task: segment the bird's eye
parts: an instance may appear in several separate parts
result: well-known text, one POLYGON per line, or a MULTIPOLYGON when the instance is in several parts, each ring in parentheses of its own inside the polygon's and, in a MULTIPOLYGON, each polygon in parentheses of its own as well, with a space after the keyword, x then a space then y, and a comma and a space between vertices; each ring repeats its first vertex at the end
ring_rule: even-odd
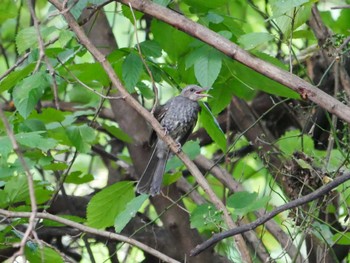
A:
POLYGON ((196 89, 192 88, 191 87, 190 92, 194 92, 195 90, 196 89))

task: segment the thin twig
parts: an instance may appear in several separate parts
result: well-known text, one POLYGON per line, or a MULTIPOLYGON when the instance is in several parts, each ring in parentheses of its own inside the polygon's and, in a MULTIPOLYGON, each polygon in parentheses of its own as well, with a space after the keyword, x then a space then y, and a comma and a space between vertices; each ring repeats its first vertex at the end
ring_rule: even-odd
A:
POLYGON ((25 160, 22 152, 16 140, 15 136, 5 115, 2 109, 2 106, 0 106, 0 117, 5 127, 8 136, 11 142, 13 148, 18 157, 19 160, 26 174, 28 184, 29 194, 31 206, 31 212, 27 214, 29 214, 29 223, 27 228, 22 238, 19 251, 14 254, 14 260, 18 256, 24 255, 24 251, 26 243, 30 235, 34 232, 36 221, 37 207, 35 195, 34 184, 33 177, 30 171, 30 169, 25 160))
MULTIPOLYGON (((124 242, 137 247, 150 254, 153 255, 163 261, 173 263, 179 263, 179 261, 171 258, 155 249, 152 248, 134 239, 125 236, 110 232, 96 229, 61 217, 46 213, 39 212, 36 216, 37 218, 46 219, 61 223, 68 226, 78 229, 85 233, 89 233, 95 235, 118 241, 124 242)), ((18 212, 8 211, 0 208, 0 214, 8 218, 27 218, 31 216, 31 212, 18 212)))
POLYGON ((156 87, 152 72, 150 70, 142 54, 138 37, 137 30, 137 21, 131 4, 129 2, 129 7, 131 11, 133 17, 134 23, 134 27, 135 37, 137 44, 139 55, 150 77, 154 93, 155 99, 154 104, 152 108, 151 113, 153 114, 155 110, 158 105, 159 101, 158 94, 158 88, 156 87))
MULTIPOLYGON (((334 147, 334 142, 335 138, 337 135, 337 121, 338 119, 336 115, 332 115, 331 128, 332 131, 334 131, 330 133, 328 140, 327 152, 325 160, 325 162, 327 165, 328 168, 330 164, 330 159, 333 147, 334 147)), ((335 59, 335 62, 333 70, 334 74, 334 97, 336 97, 338 96, 339 86, 339 65, 340 61, 339 57, 338 59, 335 59)))
POLYGON ((111 96, 107 96, 101 93, 90 87, 83 82, 72 73, 64 64, 58 57, 57 59, 58 61, 69 74, 81 85, 87 89, 101 97, 101 98, 106 99, 114 100, 121 99, 125 99, 125 96, 116 96, 118 97, 111 96))
POLYGON ((226 238, 239 234, 241 234, 247 231, 252 230, 263 224, 277 215, 282 212, 305 204, 315 200, 329 193, 333 189, 350 179, 350 173, 340 176, 322 187, 311 193, 307 195, 294 200, 290 202, 280 206, 270 212, 265 214, 253 222, 221 233, 213 235, 212 237, 201 244, 191 251, 191 256, 197 255, 209 247, 226 238))

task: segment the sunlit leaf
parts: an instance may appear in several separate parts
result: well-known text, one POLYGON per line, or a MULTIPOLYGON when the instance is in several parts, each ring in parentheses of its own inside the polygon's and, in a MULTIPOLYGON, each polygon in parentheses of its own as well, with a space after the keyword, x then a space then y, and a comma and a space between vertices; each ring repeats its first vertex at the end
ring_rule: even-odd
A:
POLYGON ((102 228, 114 225, 115 219, 121 212, 125 210, 127 203, 135 197, 135 194, 133 188, 133 182, 119 182, 105 188, 92 197, 88 205, 87 210, 87 221, 89 226, 97 228, 102 228))
POLYGON ((121 212, 115 219, 114 228, 115 226, 115 232, 120 233, 131 219, 135 216, 137 212, 141 207, 143 203, 147 200, 149 196, 144 194, 145 195, 140 195, 128 202, 124 211, 121 212))

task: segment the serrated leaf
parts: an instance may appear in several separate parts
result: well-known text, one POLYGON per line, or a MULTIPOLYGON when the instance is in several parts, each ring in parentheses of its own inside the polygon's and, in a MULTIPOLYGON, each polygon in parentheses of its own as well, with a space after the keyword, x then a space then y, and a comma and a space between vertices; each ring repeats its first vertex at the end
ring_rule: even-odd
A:
POLYGON ((134 88, 139 80, 141 75, 143 66, 142 62, 140 58, 137 54, 131 53, 125 58, 125 59, 122 65, 122 77, 125 83, 126 88, 130 93, 134 92, 134 88))
POLYGON ((120 140, 125 142, 130 143, 132 142, 132 138, 127 134, 119 128, 115 126, 111 125, 110 125, 103 123, 103 128, 105 129, 114 136, 120 140))
POLYGON ((89 151, 91 147, 91 143, 94 141, 95 137, 95 133, 93 129, 85 124, 86 125, 76 126, 72 126, 67 128, 67 135, 70 141, 74 147, 76 147, 77 151, 80 152, 85 153, 89 151))
POLYGON ((1 145, 0 149, 0 153, 3 158, 5 158, 12 150, 13 149, 12 146, 10 139, 9 140, 8 136, 4 136, 0 137, 0 145, 1 145))
POLYGON ((221 149, 224 153, 226 150, 226 140, 225 135, 216 119, 206 104, 201 102, 201 108, 202 108, 200 116, 201 116, 201 121, 203 125, 203 126, 209 135, 213 140, 221 149))
POLYGON ((208 230, 213 231, 217 231, 219 227, 223 224, 223 220, 221 215, 212 204, 203 204, 198 206, 191 212, 190 218, 191 228, 196 228, 200 231, 208 230))
POLYGON ((58 171, 67 169, 69 167, 66 163, 60 162, 56 163, 52 163, 44 166, 42 168, 45 170, 58 171))
POLYGON ((65 119, 67 114, 68 115, 71 113, 65 113, 59 110, 57 110, 53 108, 45 108, 40 111, 42 112, 33 112, 30 116, 31 119, 36 119, 40 120, 44 123, 46 124, 54 122, 63 122, 65 119))
MULTIPOLYGON (((24 53, 27 49, 34 48, 38 47, 38 43, 37 30, 33 27, 27 27, 23 29, 17 34, 16 40, 16 44, 19 55, 20 54, 24 53)), ((42 36, 43 39, 45 39, 53 32, 57 30, 57 28, 53 27, 45 27, 41 26, 40 28, 40 32, 42 36)))
POLYGON ((249 212, 255 211, 261 208, 264 208, 270 199, 270 197, 269 196, 265 196, 261 198, 259 198, 257 193, 255 192, 251 193, 249 192, 244 191, 240 192, 237 192, 230 196, 227 200, 227 206, 230 207, 235 208, 235 213, 238 214, 245 214, 249 212))
POLYGON ((65 181, 65 183, 70 183, 77 184, 77 185, 89 182, 93 180, 95 180, 94 179, 93 175, 89 174, 85 174, 80 171, 73 171, 75 172, 71 172, 67 177, 65 181))
POLYGON ((22 145, 32 148, 37 148, 45 152, 53 148, 57 145, 57 141, 51 138, 46 138, 42 136, 43 132, 41 131, 37 131, 33 132, 21 133, 15 135, 16 140, 22 145))
POLYGON ((279 83, 276 82, 257 72, 242 64, 235 62, 231 63, 228 64, 233 66, 234 74, 238 81, 235 85, 239 85, 241 89, 248 89, 261 90, 268 93, 284 97, 295 98, 300 98, 300 95, 296 92, 279 83))
POLYGON ((34 249, 33 246, 29 246, 32 241, 28 241, 25 248, 25 256, 28 261, 32 263, 47 263, 52 262, 59 263, 64 262, 62 258, 58 252, 51 248, 46 246, 42 248, 36 245, 34 249))
POLYGON ((152 89, 147 86, 147 85, 142 82, 138 82, 136 85, 136 86, 141 93, 146 99, 150 99, 154 98, 154 93, 152 89))
POLYGON ((0 7, 0 24, 2 24, 8 19, 16 17, 17 13, 16 3, 15 5, 12 0, 2 0, 0 7))
POLYGON ((17 109, 23 118, 27 118, 32 111, 35 107, 39 100, 43 95, 45 90, 49 85, 49 84, 46 78, 46 74, 42 72, 38 72, 26 78, 19 84, 14 88, 13 95, 14 99, 14 103, 17 109))
MULTIPOLYGON (((134 19, 129 6, 125 5, 122 5, 122 12, 124 16, 125 17, 129 19, 132 24, 135 24, 134 19)), ((141 19, 144 14, 136 10, 133 10, 134 15, 136 19, 137 20, 141 19)))
POLYGON ((293 9, 302 5, 310 1, 308 0, 274 0, 270 2, 272 13, 273 11, 273 18, 275 18, 284 14, 288 12, 293 10, 293 9))
POLYGON ((220 52, 210 47, 205 46, 201 55, 196 61, 194 64, 194 70, 197 81, 199 82, 201 86, 206 87, 211 87, 217 78, 220 72, 222 64, 222 56, 220 52))
POLYGON ((25 201, 29 194, 28 189, 27 179, 25 176, 21 175, 19 176, 15 176, 10 179, 5 185, 4 190, 6 192, 7 196, 7 200, 8 204, 13 204, 17 202, 25 201))
POLYGON ((147 200, 149 196, 145 194, 138 196, 127 203, 125 210, 120 213, 115 219, 115 221, 114 225, 116 233, 120 233, 131 219, 135 216, 137 212, 141 207, 143 203, 147 200))
POLYGON ((153 40, 147 40, 145 41, 140 43, 141 53, 145 56, 149 57, 153 57, 157 58, 161 56, 162 54, 162 49, 158 42, 157 42, 153 40))
POLYGON ((82 82, 88 85, 88 86, 92 85, 99 86, 108 86, 110 82, 108 75, 106 73, 100 63, 80 63, 78 64, 74 64, 67 66, 68 71, 69 69, 69 74, 67 74, 67 70, 65 68, 61 68, 59 69, 59 73, 63 75, 68 79, 76 83, 76 79, 72 76, 74 76, 77 78, 82 82))
POLYGON ((227 106, 231 101, 232 97, 235 93, 234 87, 228 86, 224 87, 219 85, 219 86, 214 88, 209 91, 209 94, 213 97, 209 99, 209 104, 211 108, 213 114, 215 115, 219 114, 222 110, 226 108, 227 106))
POLYGON ((274 38, 271 34, 264 32, 253 32, 255 33, 251 33, 243 35, 239 37, 238 42, 242 45, 244 49, 249 50, 253 49, 259 46, 259 45, 266 44, 274 38))
POLYGON ((118 214, 125 210, 126 204, 135 197, 133 186, 133 182, 119 182, 105 188, 96 194, 90 201, 87 208, 87 221, 89 226, 97 228, 103 228, 114 225, 114 221, 118 214))
POLYGON ((13 87, 23 79, 29 75, 34 69, 35 67, 35 63, 32 63, 19 70, 11 72, 5 79, 0 82, 0 93, 1 93, 12 88, 13 87))
POLYGON ((190 48, 189 45, 193 40, 193 38, 186 34, 165 23, 158 20, 154 19, 151 24, 151 30, 154 36, 154 40, 158 42, 161 46, 164 51, 168 54, 171 59, 177 59, 186 53, 187 53, 190 48))

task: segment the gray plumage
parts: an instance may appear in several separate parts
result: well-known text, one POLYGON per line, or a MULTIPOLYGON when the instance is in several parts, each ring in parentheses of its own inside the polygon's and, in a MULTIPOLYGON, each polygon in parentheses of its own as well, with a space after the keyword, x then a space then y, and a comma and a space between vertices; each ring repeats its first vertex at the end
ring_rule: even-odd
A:
MULTIPOLYGON (((169 100, 166 104, 162 106, 155 112, 155 116, 163 127, 165 132, 173 138, 180 146, 184 144, 196 124, 200 107, 197 101, 208 95, 201 93, 206 90, 195 85, 189 85, 182 91, 180 95, 169 100)), ((153 196, 159 194, 161 189, 162 180, 167 161, 170 155, 170 150, 165 142, 159 138, 157 138, 151 157, 137 185, 137 192, 149 194, 153 196)))

